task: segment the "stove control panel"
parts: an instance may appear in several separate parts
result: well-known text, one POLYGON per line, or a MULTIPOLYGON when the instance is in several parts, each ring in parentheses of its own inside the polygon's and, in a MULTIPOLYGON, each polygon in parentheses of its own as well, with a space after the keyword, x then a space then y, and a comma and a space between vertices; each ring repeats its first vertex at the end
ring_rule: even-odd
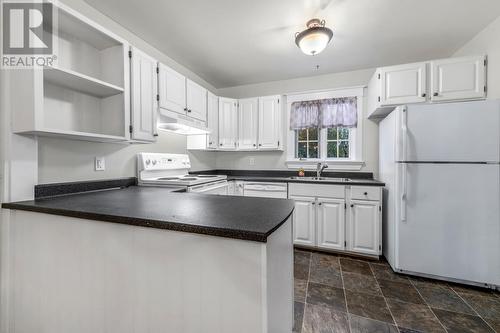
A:
POLYGON ((139 153, 138 156, 138 166, 139 170, 171 170, 186 169, 190 169, 191 165, 190 163, 189 156, 184 154, 171 154, 149 153, 139 153))

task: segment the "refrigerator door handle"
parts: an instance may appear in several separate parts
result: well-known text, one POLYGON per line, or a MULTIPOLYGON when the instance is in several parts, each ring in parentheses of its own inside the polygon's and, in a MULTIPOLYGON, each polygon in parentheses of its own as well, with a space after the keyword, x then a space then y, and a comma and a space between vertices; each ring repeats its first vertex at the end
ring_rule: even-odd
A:
POLYGON ((402 161, 406 161, 407 159, 408 134, 407 121, 407 108, 405 105, 403 108, 402 106, 401 119, 401 143, 400 156, 398 156, 399 160, 402 161))
POLYGON ((407 207, 406 203, 407 199, 407 165, 406 163, 402 163, 401 172, 402 172, 401 179, 402 184, 401 185, 402 193, 401 191, 400 210, 400 217, 402 222, 406 222, 407 220, 407 207))

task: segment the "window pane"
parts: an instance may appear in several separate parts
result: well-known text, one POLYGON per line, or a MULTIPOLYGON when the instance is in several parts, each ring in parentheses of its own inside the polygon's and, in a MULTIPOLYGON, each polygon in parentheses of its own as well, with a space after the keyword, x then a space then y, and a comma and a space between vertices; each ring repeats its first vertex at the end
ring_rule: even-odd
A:
POLYGON ((301 130, 297 130, 297 136, 299 141, 306 141, 307 139, 307 129, 303 129, 301 130))
POLYGON ((316 128, 310 128, 308 129, 309 133, 309 140, 318 140, 318 129, 316 128))
POLYGON ((333 141, 335 142, 328 142, 327 147, 327 157, 330 158, 336 158, 337 156, 337 141, 333 141))
POLYGON ((309 158, 317 158, 319 157, 319 153, 318 144, 317 142, 310 142, 309 145, 309 158))
POLYGON ((304 143, 299 142, 298 144, 297 153, 297 158, 307 158, 307 143, 304 142, 304 143))
POLYGON ((339 128, 339 139, 346 140, 350 139, 349 138, 349 129, 347 128, 339 128))
POLYGON ((349 156, 349 142, 347 141, 341 141, 339 145, 339 158, 348 158, 349 156))
POLYGON ((337 140, 337 128, 328 128, 327 131, 327 140, 337 140))

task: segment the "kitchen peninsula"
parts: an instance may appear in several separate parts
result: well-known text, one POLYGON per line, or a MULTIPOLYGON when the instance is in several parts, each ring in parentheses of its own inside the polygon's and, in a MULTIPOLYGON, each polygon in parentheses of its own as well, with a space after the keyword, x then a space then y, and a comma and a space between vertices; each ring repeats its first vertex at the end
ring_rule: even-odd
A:
POLYGON ((1 205, 10 216, 8 227, 8 261, 2 264, 2 278, 8 289, 8 324, 16 327, 16 332, 215 332, 291 332, 293 323, 293 252, 291 216, 294 204, 291 200, 260 198, 211 196, 191 193, 178 193, 166 188, 130 186, 126 188, 58 196, 1 205))

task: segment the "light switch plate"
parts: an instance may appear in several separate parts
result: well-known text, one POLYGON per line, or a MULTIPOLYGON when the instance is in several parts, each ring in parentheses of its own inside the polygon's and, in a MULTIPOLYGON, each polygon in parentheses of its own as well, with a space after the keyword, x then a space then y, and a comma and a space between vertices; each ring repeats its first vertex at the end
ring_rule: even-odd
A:
POLYGON ((103 157, 95 157, 95 171, 104 171, 105 169, 105 158, 103 157))
POLYGON ((252 156, 249 160, 249 162, 250 166, 254 166, 255 164, 255 158, 253 157, 252 156))

